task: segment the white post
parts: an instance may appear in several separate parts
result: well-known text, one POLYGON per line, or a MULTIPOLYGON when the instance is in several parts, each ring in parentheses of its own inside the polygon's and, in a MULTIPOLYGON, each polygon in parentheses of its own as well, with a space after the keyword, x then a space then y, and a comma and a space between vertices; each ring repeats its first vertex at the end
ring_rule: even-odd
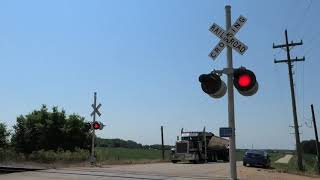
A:
MULTIPOLYGON (((228 90, 228 119, 229 127, 232 128, 232 134, 230 138, 229 154, 230 166, 230 170, 231 178, 232 180, 236 180, 237 179, 236 160, 236 155, 235 148, 236 150, 235 135, 235 125, 234 104, 234 99, 233 78, 233 73, 230 73, 226 76, 228 76, 227 82, 228 90)), ((229 5, 225 6, 226 20, 226 28, 227 32, 230 29, 231 25, 231 7, 232 6, 229 5)), ((228 46, 227 47, 227 68, 232 69, 233 69, 232 48, 228 46)))

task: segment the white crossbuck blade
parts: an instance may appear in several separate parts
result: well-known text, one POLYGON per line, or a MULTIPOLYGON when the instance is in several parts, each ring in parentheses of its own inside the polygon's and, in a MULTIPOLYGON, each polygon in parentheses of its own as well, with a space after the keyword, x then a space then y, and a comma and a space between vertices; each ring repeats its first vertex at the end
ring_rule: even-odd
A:
POLYGON ((100 103, 96 108, 93 103, 92 105, 93 109, 94 109, 92 113, 91 112, 91 116, 93 116, 95 112, 96 113, 99 115, 97 116, 101 116, 101 114, 98 109, 102 106, 101 105, 100 103))
POLYGON ((234 36, 240 29, 245 23, 247 20, 246 18, 240 15, 238 19, 236 21, 227 32, 222 28, 218 25, 214 23, 209 29, 210 31, 221 39, 219 42, 210 53, 209 55, 214 61, 224 48, 226 46, 228 46, 232 48, 242 55, 243 55, 248 48, 246 45, 234 37, 234 36))

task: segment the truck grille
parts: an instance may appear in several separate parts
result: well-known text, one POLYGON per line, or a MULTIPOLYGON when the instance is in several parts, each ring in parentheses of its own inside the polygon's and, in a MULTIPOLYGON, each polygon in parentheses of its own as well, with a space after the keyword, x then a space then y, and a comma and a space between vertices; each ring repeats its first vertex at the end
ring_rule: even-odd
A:
POLYGON ((188 143, 186 142, 177 142, 176 145, 176 153, 188 153, 188 143))

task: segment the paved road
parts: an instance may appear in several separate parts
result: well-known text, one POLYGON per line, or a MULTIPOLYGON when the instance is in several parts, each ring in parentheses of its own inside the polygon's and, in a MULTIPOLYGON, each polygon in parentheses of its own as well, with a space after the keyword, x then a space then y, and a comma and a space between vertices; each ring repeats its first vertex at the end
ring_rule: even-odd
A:
POLYGON ((285 155, 285 156, 277 160, 275 163, 281 163, 288 164, 290 160, 293 156, 294 155, 285 155))
MULTIPOLYGON (((223 180, 228 179, 229 163, 192 164, 181 164, 159 163, 157 164, 122 165, 110 165, 102 167, 80 167, 56 169, 51 169, 38 171, 17 173, 2 175, 0 175, 0 180, 51 180, 55 179, 62 180, 103 180, 123 180, 127 179, 132 180, 140 179, 153 180, 179 180, 183 179, 188 180, 194 179, 195 180, 201 180, 210 179, 223 180)), ((303 180, 301 179, 311 180, 312 178, 275 172, 271 170, 266 170, 258 168, 244 167, 238 162, 238 172, 240 179, 250 179, 265 180, 270 179, 274 180, 278 179, 303 180)))

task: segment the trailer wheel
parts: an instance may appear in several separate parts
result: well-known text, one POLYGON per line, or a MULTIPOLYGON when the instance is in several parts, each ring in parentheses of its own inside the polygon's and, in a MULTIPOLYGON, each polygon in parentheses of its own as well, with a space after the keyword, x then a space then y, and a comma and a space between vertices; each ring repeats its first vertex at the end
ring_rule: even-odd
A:
POLYGON ((213 162, 212 154, 209 154, 207 158, 208 160, 208 162, 213 162))
POLYGON ((200 162, 200 158, 198 154, 195 155, 195 160, 190 160, 189 162, 193 163, 194 164, 198 164, 200 162))
POLYGON ((229 155, 225 156, 223 161, 225 162, 229 162, 229 156, 227 156, 229 155))
POLYGON ((217 162, 217 153, 215 152, 212 154, 213 158, 213 162, 217 162))
POLYGON ((177 160, 171 160, 172 163, 177 163, 179 161, 177 160))

